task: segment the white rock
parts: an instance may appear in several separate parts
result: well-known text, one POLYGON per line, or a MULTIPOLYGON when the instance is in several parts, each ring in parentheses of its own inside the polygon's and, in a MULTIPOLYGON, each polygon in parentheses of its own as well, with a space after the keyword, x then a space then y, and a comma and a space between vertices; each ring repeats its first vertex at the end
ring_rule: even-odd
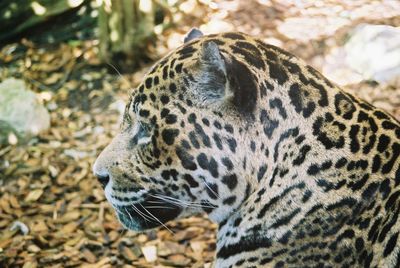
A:
POLYGON ((361 74, 367 79, 372 79, 381 83, 389 82, 400 75, 400 27, 395 27, 384 25, 371 25, 365 24, 357 26, 350 39, 345 46, 345 50, 347 55, 346 60, 349 66, 361 74))
POLYGON ((11 231, 19 229, 17 230, 19 230, 24 234, 22 235, 27 235, 29 233, 29 229, 27 225, 26 224, 22 222, 17 220, 18 221, 13 222, 13 223, 10 228, 11 231))
POLYGON ((350 38, 343 47, 334 48, 325 58, 325 63, 323 67, 323 73, 329 78, 337 83, 342 85, 353 84, 366 80, 374 80, 380 83, 391 84, 396 83, 400 78, 400 27, 394 27, 386 25, 377 25, 361 24, 354 29, 350 34, 350 38))
POLYGON ((150 246, 145 246, 141 248, 143 254, 147 262, 153 262, 157 260, 157 250, 156 246, 152 245, 148 245, 150 246))
POLYGON ((50 127, 50 116, 48 112, 36 97, 35 93, 26 88, 24 81, 11 78, 9 78, 0 83, 0 120, 4 121, 11 125, 18 132, 23 135, 30 136, 34 136, 46 130, 50 127))

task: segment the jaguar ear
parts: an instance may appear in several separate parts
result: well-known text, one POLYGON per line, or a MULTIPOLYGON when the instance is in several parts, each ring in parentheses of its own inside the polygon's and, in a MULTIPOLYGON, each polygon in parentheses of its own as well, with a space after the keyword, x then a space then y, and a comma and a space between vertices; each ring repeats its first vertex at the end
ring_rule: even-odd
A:
POLYGON ((201 31, 196 28, 192 28, 185 36, 184 39, 184 43, 186 43, 191 41, 197 38, 199 38, 203 36, 203 33, 201 31))
POLYGON ((199 86, 196 88, 202 97, 203 103, 210 103, 223 102, 231 104, 239 111, 243 114, 250 114, 255 109, 257 102, 257 86, 256 79, 250 69, 245 64, 234 58, 228 56, 224 57, 221 53, 216 43, 212 41, 203 42, 200 52, 199 60, 200 64, 200 75, 198 81, 199 86))
POLYGON ((222 55, 221 54, 217 44, 215 42, 209 41, 202 44, 199 57, 200 72, 200 76, 198 80, 198 90, 202 97, 204 101, 210 102, 214 102, 219 100, 225 98, 230 95, 227 89, 227 78, 226 65, 222 55))

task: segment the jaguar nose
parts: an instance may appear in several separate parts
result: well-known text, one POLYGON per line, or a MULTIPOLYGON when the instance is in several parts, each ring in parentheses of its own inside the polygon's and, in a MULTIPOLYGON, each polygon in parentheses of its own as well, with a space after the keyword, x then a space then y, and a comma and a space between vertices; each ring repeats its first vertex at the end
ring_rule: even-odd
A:
POLYGON ((95 174, 95 175, 97 178, 103 189, 105 189, 110 179, 111 178, 107 175, 105 175, 95 174))

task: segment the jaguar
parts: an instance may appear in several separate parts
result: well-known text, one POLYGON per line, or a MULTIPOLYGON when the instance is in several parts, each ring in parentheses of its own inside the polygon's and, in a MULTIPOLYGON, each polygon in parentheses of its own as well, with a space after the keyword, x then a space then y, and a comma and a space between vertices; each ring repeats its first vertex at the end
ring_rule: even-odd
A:
POLYGON ((391 115, 347 93, 304 62, 286 51, 245 34, 237 32, 204 35, 194 28, 186 36, 183 44, 155 64, 145 76, 142 83, 132 92, 124 113, 120 131, 98 157, 93 167, 94 173, 104 188, 105 195, 123 226, 136 232, 165 225, 168 221, 205 212, 211 220, 218 224, 215 267, 400 267, 400 124, 391 115))

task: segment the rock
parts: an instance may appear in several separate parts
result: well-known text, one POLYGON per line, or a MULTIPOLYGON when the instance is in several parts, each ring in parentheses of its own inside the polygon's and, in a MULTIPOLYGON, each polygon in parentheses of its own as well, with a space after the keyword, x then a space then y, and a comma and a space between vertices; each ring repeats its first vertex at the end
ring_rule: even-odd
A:
POLYGON ((344 46, 333 50, 327 55, 326 60, 327 64, 323 69, 323 73, 336 82, 343 85, 348 84, 357 83, 363 80, 373 80, 382 83, 389 84, 396 83, 400 78, 400 28, 386 25, 377 25, 361 24, 354 29, 350 35, 349 39, 344 46))
POLYGON ((374 80, 383 83, 389 82, 400 75, 400 27, 395 27, 384 25, 371 25, 365 24, 357 26, 350 39, 345 45, 345 49, 347 53, 346 61, 350 67, 362 74, 364 78, 374 80))
MULTIPOLYGON (((46 130, 50 127, 50 116, 48 112, 36 97, 35 93, 26 88, 24 81, 11 78, 9 78, 0 83, 0 121, 9 125, 9 129, 15 129, 18 133, 24 137, 29 137, 34 136, 46 130)), ((0 140, 4 139, 3 133, 0 133, 0 140)))
POLYGON ((147 262, 151 263, 157 260, 157 250, 156 246, 150 245, 149 246, 145 246, 141 248, 143 254, 147 262))
POLYGON ((29 227, 28 229, 27 225, 20 221, 15 221, 10 228, 11 231, 18 230, 20 230, 23 235, 27 235, 29 232, 29 227))

